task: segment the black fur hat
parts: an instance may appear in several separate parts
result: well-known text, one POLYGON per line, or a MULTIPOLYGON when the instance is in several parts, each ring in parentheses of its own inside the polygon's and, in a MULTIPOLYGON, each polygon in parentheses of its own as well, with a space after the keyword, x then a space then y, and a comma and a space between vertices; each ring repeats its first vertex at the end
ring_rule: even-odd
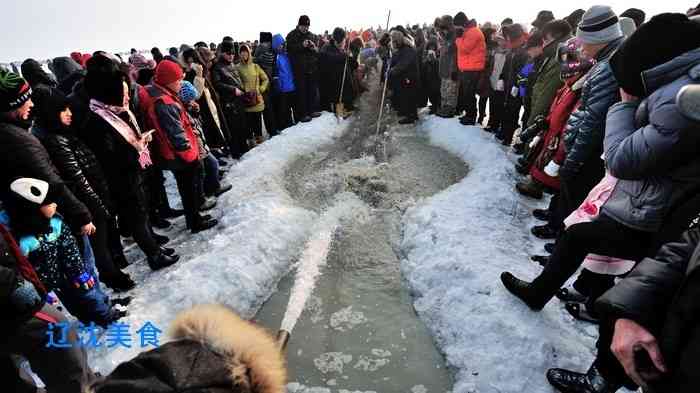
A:
POLYGON ((119 106, 123 106, 123 97, 124 93, 123 82, 127 79, 116 62, 107 57, 102 55, 98 55, 89 59, 86 64, 87 73, 85 79, 85 84, 89 97, 108 105, 119 106))
POLYGON ((346 34, 345 30, 339 27, 337 27, 333 30, 332 35, 332 37, 335 42, 339 44, 340 43, 345 39, 346 35, 346 34))

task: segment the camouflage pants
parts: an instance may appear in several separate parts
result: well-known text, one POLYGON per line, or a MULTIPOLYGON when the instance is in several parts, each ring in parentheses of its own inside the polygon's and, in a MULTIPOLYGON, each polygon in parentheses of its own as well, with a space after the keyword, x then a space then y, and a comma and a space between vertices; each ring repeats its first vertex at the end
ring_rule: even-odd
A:
POLYGON ((454 116, 456 113, 456 108, 458 103, 459 87, 459 82, 448 78, 449 79, 442 79, 440 92, 441 98, 441 106, 439 112, 440 115, 445 116, 454 116))

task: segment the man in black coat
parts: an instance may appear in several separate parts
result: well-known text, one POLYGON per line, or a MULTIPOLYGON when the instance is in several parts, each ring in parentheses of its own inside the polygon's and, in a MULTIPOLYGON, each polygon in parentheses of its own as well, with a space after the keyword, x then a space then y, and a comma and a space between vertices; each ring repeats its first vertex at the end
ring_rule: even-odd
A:
POLYGON ((286 38, 287 50, 294 72, 298 103, 297 108, 300 121, 305 122, 309 122, 311 118, 320 116, 320 113, 316 111, 316 98, 318 87, 318 49, 314 35, 309 31, 310 21, 308 16, 302 15, 299 19, 297 28, 290 32, 286 38))
POLYGON ((321 106, 323 110, 333 111, 334 105, 341 101, 340 93, 342 89, 342 102, 347 110, 353 110, 353 106, 354 96, 352 84, 352 76, 358 66, 357 61, 346 53, 344 46, 346 32, 341 28, 335 28, 330 42, 323 46, 319 54, 320 76, 320 84, 319 89, 321 106))
POLYGON ((19 177, 30 177, 46 181, 56 188, 57 202, 61 213, 73 229, 89 235, 95 232, 95 227, 92 223, 92 218, 87 207, 77 199, 64 183, 53 166, 48 154, 39 140, 27 130, 28 126, 28 119, 33 106, 31 99, 32 91, 26 81, 16 74, 8 72, 0 72, 0 165, 3 169, 0 173, 0 196, 9 191, 10 183, 19 177))
POLYGON ((391 67, 389 73, 389 81, 390 85, 394 91, 394 99, 398 113, 402 118, 398 124, 412 124, 418 119, 417 110, 417 100, 419 77, 417 52, 415 50, 413 41, 409 33, 402 26, 398 26, 391 31, 391 38, 395 51, 392 55, 391 60, 391 67))

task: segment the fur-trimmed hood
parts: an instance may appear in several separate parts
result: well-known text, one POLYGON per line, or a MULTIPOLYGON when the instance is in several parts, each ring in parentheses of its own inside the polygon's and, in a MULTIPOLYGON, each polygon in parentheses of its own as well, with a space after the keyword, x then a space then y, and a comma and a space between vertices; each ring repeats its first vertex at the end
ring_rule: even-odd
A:
POLYGON ((117 392, 124 393, 167 392, 179 392, 183 391, 219 393, 284 393, 287 378, 284 358, 272 336, 262 328, 242 319, 231 310, 221 305, 200 305, 177 316, 171 325, 169 334, 173 341, 139 355, 130 361, 120 364, 108 377, 92 386, 89 393, 117 392))

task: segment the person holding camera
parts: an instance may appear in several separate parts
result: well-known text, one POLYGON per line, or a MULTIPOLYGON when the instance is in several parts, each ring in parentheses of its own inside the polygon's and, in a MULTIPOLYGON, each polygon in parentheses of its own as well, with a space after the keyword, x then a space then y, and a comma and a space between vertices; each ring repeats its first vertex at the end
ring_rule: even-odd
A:
POLYGON ((297 27, 286 36, 287 51, 292 64, 297 92, 298 105, 297 103, 298 118, 302 122, 308 122, 321 115, 316 109, 317 105, 316 100, 318 88, 318 48, 315 42, 315 36, 309 31, 310 19, 307 15, 302 15, 299 19, 297 27))

